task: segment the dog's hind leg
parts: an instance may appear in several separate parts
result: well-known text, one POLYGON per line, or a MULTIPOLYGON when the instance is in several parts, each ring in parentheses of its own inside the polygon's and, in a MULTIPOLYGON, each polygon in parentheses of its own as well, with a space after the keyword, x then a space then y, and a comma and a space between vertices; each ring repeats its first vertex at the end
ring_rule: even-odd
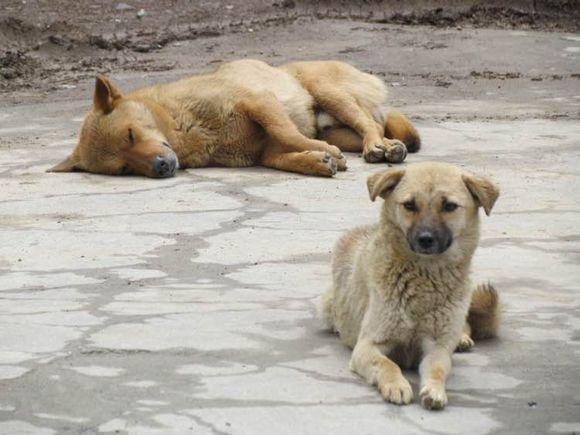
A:
MULTIPOLYGON (((331 145, 323 141, 308 138, 301 133, 285 111, 282 105, 273 94, 265 92, 261 93, 257 93, 243 99, 236 104, 236 109, 244 113, 251 119, 262 127, 273 142, 283 151, 292 154, 307 151, 316 151, 330 154, 336 161, 338 170, 346 170, 346 161, 339 148, 331 145)), ((289 160, 293 160, 292 156, 289 160)))
POLYGON ((353 130, 351 128, 342 126, 343 127, 331 127, 321 130, 318 135, 319 139, 327 142, 332 145, 336 146, 341 150, 347 152, 361 152, 363 149, 363 145, 361 136, 353 130))
POLYGON ((419 134, 409 119, 404 114, 397 110, 392 109, 385 112, 385 123, 384 124, 385 136, 389 139, 395 139, 403 142, 410 153, 418 152, 421 146, 421 140, 419 134))
POLYGON ((322 296, 320 303, 318 307, 318 311, 319 317, 323 323, 326 329, 333 331, 334 330, 333 311, 334 294, 335 292, 334 288, 329 288, 322 296))
POLYGON ((460 340, 456 348, 456 352, 470 352, 474 346, 474 341, 471 337, 471 328, 468 322, 465 322, 460 340))
POLYGON ((362 139, 363 156, 367 162, 373 163, 385 160, 395 163, 402 162, 406 156, 406 150, 404 144, 397 140, 385 139, 383 126, 375 121, 371 115, 361 108, 354 97, 344 90, 321 81, 317 81, 308 84, 307 89, 322 109, 341 123, 353 129, 362 139), (397 151, 405 148, 405 152, 397 151))

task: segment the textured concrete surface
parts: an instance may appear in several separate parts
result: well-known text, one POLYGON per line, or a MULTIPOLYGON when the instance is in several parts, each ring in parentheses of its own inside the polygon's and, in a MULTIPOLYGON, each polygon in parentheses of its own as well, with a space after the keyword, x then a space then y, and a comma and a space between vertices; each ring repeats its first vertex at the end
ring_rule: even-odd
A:
MULTIPOLYGON (((493 177, 503 190, 493 216, 483 219, 482 241, 474 266, 474 279, 494 281, 504 302, 504 320, 500 339, 478 343, 473 353, 454 355, 454 368, 448 385, 450 405, 444 412, 428 413, 416 403, 403 408, 385 404, 374 390, 348 371, 349 351, 334 337, 322 331, 314 313, 318 297, 330 283, 329 262, 332 245, 345 229, 377 220, 379 206, 368 201, 364 179, 382 166, 365 164, 355 155, 349 156, 350 170, 332 179, 316 179, 259 168, 190 170, 168 180, 74 174, 48 174, 43 171, 72 148, 87 100, 62 101, 57 104, 24 104, 0 109, 0 433, 262 434, 497 433, 576 433, 580 431, 580 289, 579 182, 580 124, 569 116, 549 117, 539 97, 445 100, 444 88, 429 88, 441 99, 424 106, 412 99, 405 100, 405 111, 416 116, 426 146, 408 161, 445 160, 493 177)), ((573 67, 579 63, 565 48, 579 44, 558 34, 527 34, 529 50, 538 42, 573 67)), ((553 89, 553 82, 542 82, 559 97, 566 114, 579 110, 580 88, 553 89)), ((379 71, 389 71, 386 61, 361 58, 356 61, 379 71)), ((156 78, 126 75, 121 82, 135 84, 156 78)), ((395 86, 392 93, 400 99, 418 90, 409 87, 401 93, 395 86)), ((416 390, 418 377, 408 373, 416 390)), ((517 55, 505 62, 517 66, 517 55)))

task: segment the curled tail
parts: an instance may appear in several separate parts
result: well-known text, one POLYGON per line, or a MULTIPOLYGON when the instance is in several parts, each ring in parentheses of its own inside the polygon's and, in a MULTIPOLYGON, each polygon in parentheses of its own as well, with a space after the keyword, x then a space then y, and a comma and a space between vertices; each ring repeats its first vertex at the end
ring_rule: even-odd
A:
POLYGON ((500 319, 500 311, 499 296, 496 290, 490 283, 478 285, 474 291, 468 313, 467 322, 471 330, 471 337, 475 340, 480 340, 497 336, 500 319))
POLYGON ((421 146, 421 140, 417 131, 409 119, 404 114, 397 110, 391 109, 387 112, 387 114, 385 125, 385 134, 387 138, 401 140, 407 148, 408 152, 413 153, 418 152, 421 146))

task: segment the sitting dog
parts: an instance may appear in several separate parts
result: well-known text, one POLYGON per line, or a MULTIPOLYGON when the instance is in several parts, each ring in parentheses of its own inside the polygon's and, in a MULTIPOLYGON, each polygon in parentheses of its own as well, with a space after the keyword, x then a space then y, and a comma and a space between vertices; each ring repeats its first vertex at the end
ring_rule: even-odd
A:
POLYGON ((224 64, 213 73, 191 77, 172 83, 143 88, 124 96, 114 84, 102 75, 97 76, 92 110, 85 117, 78 144, 70 156, 49 170, 55 172, 85 171, 110 175, 133 174, 159 178, 173 176, 176 169, 212 166, 244 167, 259 164, 265 166, 309 175, 333 176, 337 170, 346 170, 346 161, 340 150, 362 152, 368 162, 388 161, 397 163, 404 160, 407 150, 414 152, 420 148, 420 136, 406 117, 399 112, 385 110, 387 91, 382 81, 347 64, 333 61, 293 63, 277 68, 256 60, 241 60, 224 64))
POLYGON ((478 210, 480 206, 489 214, 499 194, 498 188, 485 178, 470 174, 452 165, 440 163, 419 163, 400 169, 392 169, 370 176, 367 182, 371 200, 381 197, 384 201, 379 225, 353 229, 339 240, 335 250, 333 261, 333 287, 323 296, 321 314, 328 327, 337 332, 344 343, 353 349, 350 368, 372 384, 377 385, 384 399, 395 404, 409 404, 413 397, 412 389, 399 367, 410 368, 419 364, 421 382, 420 397, 423 408, 442 409, 447 403, 445 383, 451 367, 451 355, 459 345, 464 351, 472 345, 470 334, 477 339, 495 335, 499 318, 498 296, 491 285, 479 285, 473 293, 469 283, 470 264, 479 239, 479 225, 478 210))

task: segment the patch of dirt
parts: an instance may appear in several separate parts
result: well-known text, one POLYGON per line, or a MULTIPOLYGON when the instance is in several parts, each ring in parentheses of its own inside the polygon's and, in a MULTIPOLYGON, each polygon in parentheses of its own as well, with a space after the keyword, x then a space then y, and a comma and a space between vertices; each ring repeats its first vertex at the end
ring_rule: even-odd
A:
MULTIPOLYGON (((509 3, 491 0, 436 1, 428 0, 419 3, 394 0, 364 0, 357 2, 342 0, 313 1, 305 0, 238 0, 222 1, 154 0, 98 1, 78 0, 74 2, 66 0, 3 0, 0 14, 0 93, 14 92, 20 89, 30 89, 42 92, 68 85, 96 72, 125 71, 165 71, 179 66, 176 62, 155 54, 170 44, 241 32, 253 32, 267 27, 287 25, 303 17, 316 20, 339 19, 375 23, 392 23, 408 25, 426 25, 438 27, 494 27, 578 31, 580 27, 580 0, 515 0, 509 3)), ((447 48, 447 44, 427 40, 409 43, 421 49, 436 50, 447 48)), ((451 82, 447 79, 439 77, 435 79, 435 86, 448 87, 451 82)), ((359 47, 348 47, 339 53, 346 55, 361 52, 359 47)), ((484 70, 480 78, 502 78, 487 76, 484 70)))
POLYGON ((33 59, 20 50, 9 50, 8 51, 0 52, 0 76, 6 80, 25 79, 28 77, 32 76, 39 66, 39 62, 33 59))

